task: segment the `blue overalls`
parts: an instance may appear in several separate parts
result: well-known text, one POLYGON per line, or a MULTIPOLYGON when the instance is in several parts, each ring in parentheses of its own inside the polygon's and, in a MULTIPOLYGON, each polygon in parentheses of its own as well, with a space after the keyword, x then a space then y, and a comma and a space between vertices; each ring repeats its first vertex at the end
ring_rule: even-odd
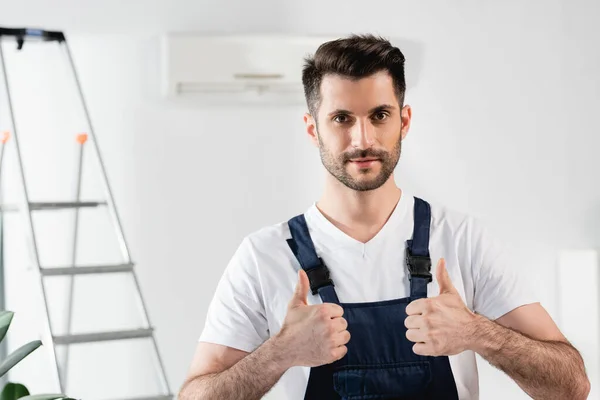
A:
POLYGON ((410 278, 410 297, 385 301, 361 303, 340 303, 328 270, 316 252, 303 214, 288 221, 292 237, 287 241, 292 251, 309 278, 312 294, 319 294, 323 302, 335 303, 343 307, 351 338, 347 345, 348 351, 344 357, 336 362, 311 369, 304 400, 400 399, 405 400, 458 399, 457 389, 447 356, 436 357, 416 355, 411 348, 415 345, 406 338, 406 307, 413 300, 427 297, 427 284, 432 280, 429 250, 429 237, 431 216, 430 205, 425 201, 415 197, 413 239, 406 242, 406 260, 410 278))

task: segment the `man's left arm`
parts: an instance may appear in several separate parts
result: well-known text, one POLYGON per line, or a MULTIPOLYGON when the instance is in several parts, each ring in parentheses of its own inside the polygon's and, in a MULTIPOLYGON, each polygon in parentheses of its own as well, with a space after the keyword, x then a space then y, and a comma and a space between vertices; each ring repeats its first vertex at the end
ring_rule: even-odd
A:
POLYGON ((458 354, 466 350, 475 351, 493 365, 506 373, 527 393, 534 399, 587 399, 590 388, 583 361, 579 353, 566 339, 543 307, 537 303, 522 306, 511 311, 494 321, 488 319, 471 311, 465 304, 450 280, 443 259, 437 265, 437 277, 440 288, 439 296, 413 301, 407 308, 408 317, 405 322, 407 329, 407 338, 415 343, 413 349, 416 354, 437 356, 458 354))
POLYGON ((587 399, 590 389, 590 384, 586 374, 583 360, 578 352, 566 339, 543 307, 538 303, 520 307, 506 314, 495 321, 491 321, 482 316, 476 315, 473 324, 473 333, 470 339, 470 347, 491 364, 506 373, 527 393, 534 399, 587 399))

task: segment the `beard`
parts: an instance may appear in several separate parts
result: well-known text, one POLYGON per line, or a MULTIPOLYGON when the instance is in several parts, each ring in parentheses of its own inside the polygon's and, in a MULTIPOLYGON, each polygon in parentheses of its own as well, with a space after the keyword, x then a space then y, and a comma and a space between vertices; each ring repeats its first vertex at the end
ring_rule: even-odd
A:
MULTIPOLYGON (((398 164, 401 153, 401 144, 402 140, 401 135, 391 152, 371 149, 357 150, 343 153, 336 157, 327 148, 323 143, 319 135, 319 147, 321 159, 324 166, 330 174, 347 187, 356 191, 368 191, 377 189, 387 182, 398 164), (374 178, 357 179, 348 172, 347 166, 352 158, 378 158, 381 165, 379 173, 374 178)), ((370 168, 359 169, 358 174, 365 175, 372 173, 370 168)))

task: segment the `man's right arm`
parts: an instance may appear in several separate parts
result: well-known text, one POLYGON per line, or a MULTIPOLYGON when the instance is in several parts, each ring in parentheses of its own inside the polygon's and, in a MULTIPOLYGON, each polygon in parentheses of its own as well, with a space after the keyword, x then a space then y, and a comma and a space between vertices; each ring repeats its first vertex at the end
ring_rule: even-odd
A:
POLYGON ((179 400, 205 400, 214 399, 225 400, 242 398, 250 400, 261 399, 277 382, 290 366, 285 357, 285 351, 277 337, 273 337, 251 353, 246 352, 229 347, 215 344, 200 342, 197 347, 193 362, 186 380, 179 394, 179 400))
POLYGON ((280 332, 267 340, 253 352, 249 353, 226 346, 199 342, 190 372, 179 394, 179 400, 225 400, 236 399, 259 400, 274 386, 288 369, 295 366, 304 366, 313 367, 331 363, 340 359, 347 353, 346 345, 350 339, 350 334, 347 330, 348 325, 343 316, 343 308, 336 304, 327 303, 309 306, 307 300, 310 285, 306 272, 300 269, 298 283, 293 296, 288 305, 288 309, 280 332))

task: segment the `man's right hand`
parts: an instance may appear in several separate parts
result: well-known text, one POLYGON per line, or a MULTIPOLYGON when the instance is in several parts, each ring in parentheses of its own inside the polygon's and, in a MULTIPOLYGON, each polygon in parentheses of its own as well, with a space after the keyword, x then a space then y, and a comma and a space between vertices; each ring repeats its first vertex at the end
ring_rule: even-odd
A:
POLYGON ((348 323, 342 316, 344 311, 342 307, 336 304, 328 303, 309 306, 307 300, 307 295, 310 288, 310 284, 305 271, 301 269, 298 276, 298 282, 293 296, 288 305, 287 313, 278 337, 286 352, 292 365, 314 367, 331 363, 343 358, 347 352, 346 344, 350 341, 350 334, 347 330, 348 323))

